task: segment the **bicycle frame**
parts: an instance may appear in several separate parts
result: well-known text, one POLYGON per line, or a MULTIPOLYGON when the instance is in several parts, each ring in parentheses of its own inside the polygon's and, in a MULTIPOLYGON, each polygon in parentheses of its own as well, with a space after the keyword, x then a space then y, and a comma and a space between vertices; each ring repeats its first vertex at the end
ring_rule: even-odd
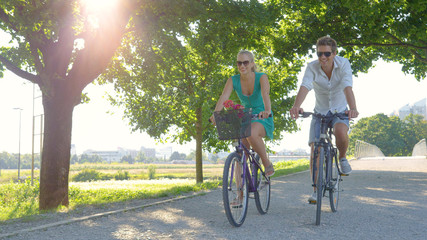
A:
MULTIPOLYGON (((257 180, 257 170, 260 169, 262 173, 262 176, 265 177, 265 174, 261 167, 257 161, 255 161, 255 153, 253 150, 249 150, 242 142, 240 138, 237 141, 232 144, 235 145, 236 150, 235 152, 236 152, 241 155, 241 160, 243 165, 243 169, 244 169, 242 178, 248 180, 248 191, 251 192, 256 192, 257 190, 256 182, 257 180), (248 166, 248 161, 250 165, 251 172, 248 166)), ((234 166, 232 166, 232 172, 230 178, 233 179, 234 177, 234 166)), ((245 184, 245 182, 241 180, 241 185, 245 184)), ((230 181, 230 185, 231 183, 233 181, 230 181)))
MULTIPOLYGON (((336 153, 336 151, 332 141, 333 131, 332 127, 328 127, 329 118, 326 118, 322 117, 321 119, 320 130, 320 136, 319 141, 314 142, 314 150, 315 148, 313 155, 315 155, 316 152, 319 147, 322 146, 326 157, 326 161, 325 162, 327 171, 326 172, 325 180, 327 180, 323 183, 326 185, 324 191, 329 190, 329 185, 331 178, 331 171, 332 169, 331 164, 333 164, 333 160, 332 162, 333 157, 336 153)), ((313 156, 313 172, 317 172, 319 163, 314 164, 314 161, 317 157, 313 156)), ((314 173, 312 177, 313 182, 313 186, 316 187, 315 180, 316 176, 314 173)))

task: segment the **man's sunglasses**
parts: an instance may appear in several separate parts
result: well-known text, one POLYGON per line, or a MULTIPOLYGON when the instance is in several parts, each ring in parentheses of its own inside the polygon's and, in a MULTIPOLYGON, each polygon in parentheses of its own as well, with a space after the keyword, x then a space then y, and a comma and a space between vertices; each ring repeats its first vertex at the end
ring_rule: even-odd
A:
POLYGON ((317 52, 317 56, 320 57, 323 55, 326 57, 330 57, 332 53, 333 52, 317 52))
POLYGON ((249 65, 250 62, 248 60, 244 61, 243 62, 241 61, 237 61, 237 65, 240 66, 243 64, 245 67, 249 65))

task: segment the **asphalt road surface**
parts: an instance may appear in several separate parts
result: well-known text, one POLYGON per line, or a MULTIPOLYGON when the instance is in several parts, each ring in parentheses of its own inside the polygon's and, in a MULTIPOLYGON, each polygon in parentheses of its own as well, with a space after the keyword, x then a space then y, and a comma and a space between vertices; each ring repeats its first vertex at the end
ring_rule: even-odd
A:
POLYGON ((340 193, 338 212, 331 213, 327 199, 324 200, 321 223, 319 227, 315 225, 315 206, 306 202, 312 188, 308 172, 273 179, 271 205, 267 215, 261 215, 257 212, 254 200, 250 199, 248 214, 245 223, 239 228, 232 227, 228 222, 223 209, 221 188, 197 196, 117 213, 103 215, 86 220, 72 221, 48 227, 45 220, 37 226, 37 220, 24 224, 15 224, 0 225, 0 235, 7 239, 157 239, 315 239, 319 240, 344 239, 427 239, 427 158, 383 158, 379 159, 364 159, 351 161, 353 171, 351 175, 344 178, 343 185, 344 191, 340 193), (16 231, 22 231, 12 236, 6 236, 16 231))

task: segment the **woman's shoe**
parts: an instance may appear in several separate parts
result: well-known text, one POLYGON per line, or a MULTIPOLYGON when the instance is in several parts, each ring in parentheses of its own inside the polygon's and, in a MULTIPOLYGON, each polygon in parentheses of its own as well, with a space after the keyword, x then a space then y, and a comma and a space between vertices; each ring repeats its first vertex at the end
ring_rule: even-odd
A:
POLYGON ((230 204, 231 207, 234 208, 241 208, 242 206, 242 204, 243 200, 241 198, 237 197, 235 198, 234 198, 230 204))
POLYGON ((275 173, 274 167, 272 162, 271 161, 269 166, 265 168, 265 173, 266 177, 270 177, 274 175, 275 173))

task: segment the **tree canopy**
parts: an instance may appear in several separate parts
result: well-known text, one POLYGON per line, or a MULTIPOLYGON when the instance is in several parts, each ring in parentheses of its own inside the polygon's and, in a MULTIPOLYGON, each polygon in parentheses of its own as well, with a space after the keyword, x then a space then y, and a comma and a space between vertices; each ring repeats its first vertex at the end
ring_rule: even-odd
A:
POLYGON ((209 149, 213 147, 217 149, 229 148, 224 142, 218 142, 214 127, 207 120, 211 115, 227 79, 236 73, 235 64, 237 52, 242 49, 249 49, 255 52, 257 64, 261 70, 267 73, 270 79, 272 105, 277 120, 275 135, 278 139, 282 131, 295 131, 295 123, 285 116, 293 101, 290 93, 296 86, 296 76, 302 65, 302 61, 290 61, 273 58, 269 38, 277 17, 269 7, 255 1, 246 2, 228 1, 186 1, 188 2, 164 7, 160 13, 145 9, 130 23, 138 30, 127 34, 125 41, 103 80, 114 81, 118 95, 110 97, 113 103, 125 107, 125 117, 129 119, 134 131, 143 130, 154 137, 181 143, 196 139, 196 153, 197 181, 202 181, 202 148, 209 149), (186 25, 180 25, 176 18, 187 20, 186 25), (156 17, 146 14, 146 12, 157 13, 156 17))
POLYGON ((305 55, 310 54, 317 39, 321 36, 329 35, 336 40, 340 48, 339 55, 347 57, 352 65, 353 73, 366 72, 371 68, 375 60, 382 59, 386 61, 402 63, 402 71, 409 74, 413 74, 418 81, 425 79, 427 70, 427 34, 426 30, 427 24, 427 1, 395 0, 374 1, 356 0, 343 0, 339 1, 333 0, 322 1, 310 0, 305 1, 293 0, 288 1, 272 0, 270 2, 278 6, 282 9, 283 14, 278 31, 280 37, 275 39, 277 56, 284 58, 291 58, 297 55, 305 55))

